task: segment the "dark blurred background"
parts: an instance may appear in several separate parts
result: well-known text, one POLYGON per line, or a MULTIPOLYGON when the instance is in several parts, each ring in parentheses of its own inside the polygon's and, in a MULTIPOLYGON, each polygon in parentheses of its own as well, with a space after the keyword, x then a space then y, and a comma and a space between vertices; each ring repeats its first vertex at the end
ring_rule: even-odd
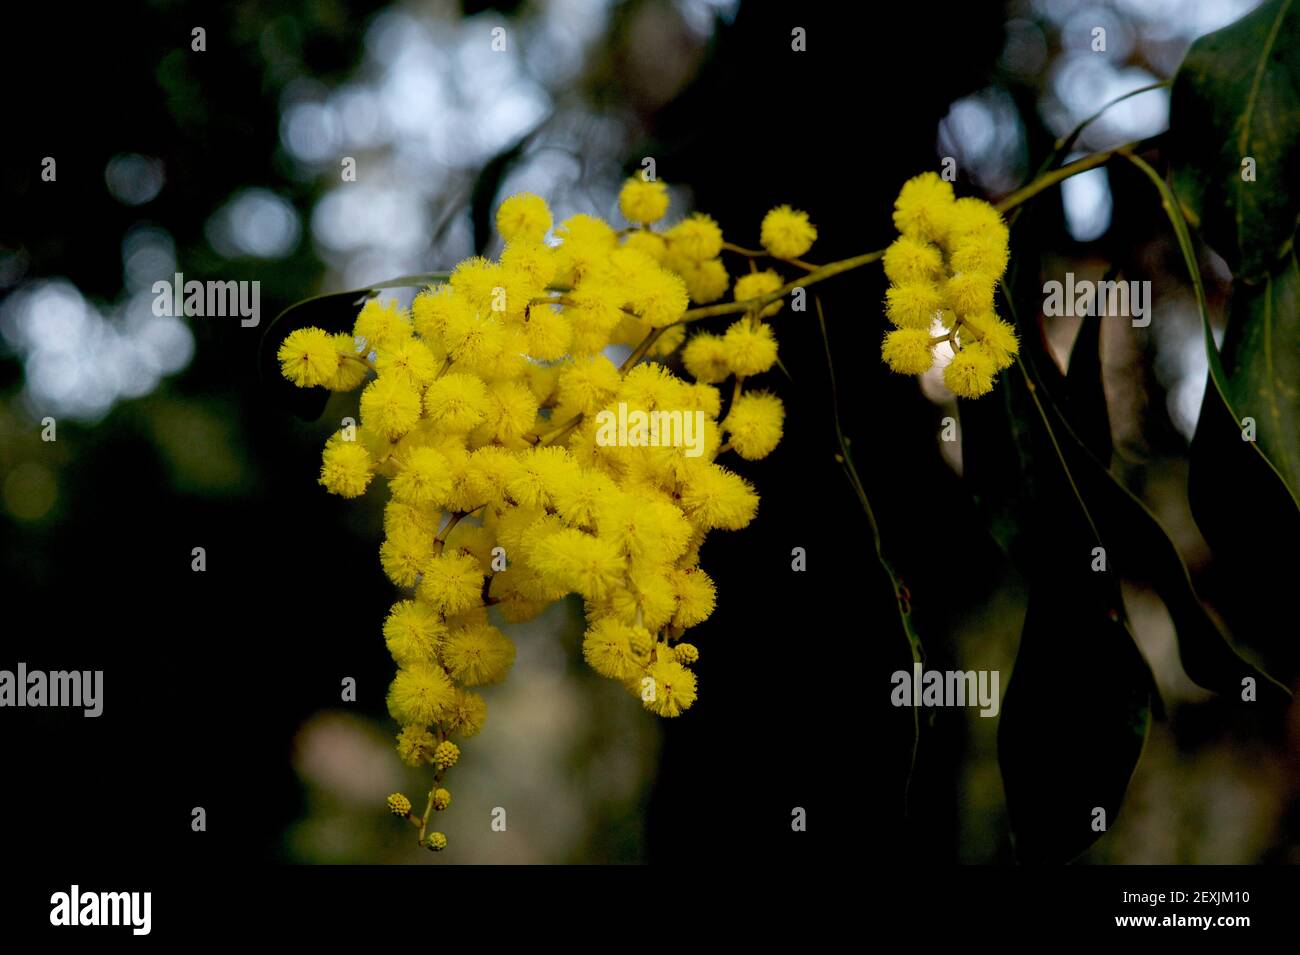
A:
MULTIPOLYGON (((419 795, 426 781, 397 762, 383 696, 392 671, 379 630, 394 593, 377 563, 382 494, 350 504, 316 484, 319 447, 356 399, 336 395, 319 421, 299 421, 258 378, 258 344, 273 315, 296 300, 495 252, 490 216, 503 196, 524 189, 546 195, 559 219, 580 211, 613 217, 618 184, 648 156, 673 189, 674 213, 708 211, 738 244, 754 247, 763 212, 781 202, 809 211, 822 236, 809 257, 823 262, 887 244, 892 200, 904 179, 954 157, 960 193, 997 198, 1021 183, 1061 135, 1113 97, 1171 75, 1191 40, 1253 8, 1253 0, 1029 0, 940 4, 779 4, 713 0, 322 3, 122 3, 65 16, 28 3, 9 14, 7 147, 0 154, 0 507, 5 605, 0 667, 105 670, 105 716, 30 709, 3 711, 5 847, 58 860, 85 849, 144 861, 434 862, 382 808, 388 791, 419 795), (260 280, 262 323, 154 317, 150 285, 179 271, 188 279, 260 280), (358 681, 357 702, 340 701, 344 677, 358 681), (40 440, 44 417, 57 419, 57 442, 40 440), (191 571, 192 548, 206 548, 207 571, 191 571), (207 810, 207 833, 189 827, 196 806, 207 810), (343 157, 355 159, 356 182, 341 179, 343 157), (56 181, 40 178, 46 156, 57 160, 56 181)), ((1000 863, 1013 860, 991 720, 946 710, 927 725, 906 814, 898 775, 909 756, 908 717, 887 705, 888 674, 910 664, 895 635, 870 623, 889 614, 866 522, 838 464, 824 346, 813 312, 777 318, 784 369, 764 382, 787 402, 787 440, 769 460, 739 466, 763 495, 756 524, 706 544, 703 564, 719 585, 719 610, 699 631, 701 700, 681 719, 659 722, 580 661, 580 607, 564 603, 515 633, 520 655, 508 682, 488 693, 489 722, 452 774, 446 862, 632 862, 802 865, 825 859, 1000 863), (507 833, 489 830, 492 808, 508 809, 507 833), (791 548, 807 548, 808 571, 791 572, 791 548), (792 808, 807 809, 808 832, 791 832, 792 808)), ((871 268, 821 286, 844 423, 889 550, 908 587, 932 667, 1010 671, 1026 602, 1023 583, 989 536, 961 484, 960 446, 936 440, 954 404, 939 379, 890 376, 879 362, 883 276, 871 268)), ((1110 261, 1138 264, 1157 289, 1151 327, 1108 326, 1101 340, 1118 475, 1161 517, 1212 603, 1216 571, 1185 506, 1186 457, 1207 367, 1194 305, 1148 186, 1124 171, 1094 170, 1044 198, 1044 271, 1099 278, 1110 261)), ((1147 590, 1126 588, 1125 601, 1170 713, 1154 730, 1118 822, 1085 862, 1297 862, 1297 772, 1284 747, 1239 734, 1179 669, 1168 614, 1147 590)), ((1168 120, 1164 90, 1129 99, 1088 130, 1080 151, 1160 134, 1168 120)), ((1059 359, 1068 355, 1078 320, 1056 318, 1046 330, 1059 359)), ((1219 265, 1209 289, 1221 318, 1227 271, 1219 265)))

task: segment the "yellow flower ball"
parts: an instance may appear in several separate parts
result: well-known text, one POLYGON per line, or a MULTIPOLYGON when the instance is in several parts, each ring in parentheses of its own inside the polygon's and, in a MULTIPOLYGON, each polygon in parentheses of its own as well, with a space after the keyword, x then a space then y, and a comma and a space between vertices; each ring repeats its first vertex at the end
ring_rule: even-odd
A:
POLYGON ((931 368, 934 361, 932 340, 928 330, 913 328, 900 328, 887 333, 882 346, 882 360, 886 362, 893 371, 903 374, 914 375, 923 374, 931 368))
POLYGON ((645 224, 656 222, 666 214, 669 204, 669 197, 666 186, 658 180, 646 180, 638 175, 626 180, 620 192, 618 201, 621 213, 631 222, 645 224))
POLYGON ((910 282, 904 284, 892 285, 887 289, 885 308, 887 318, 897 327, 928 330, 945 304, 944 296, 939 287, 927 282, 910 282))
POLYGON ((456 744, 449 741, 443 741, 436 747, 433 758, 434 764, 440 769, 446 769, 456 764, 459 758, 460 752, 459 748, 456 744))
POLYGON ((995 368, 992 359, 985 350, 969 346, 960 349, 944 370, 944 383, 957 397, 974 398, 986 394, 992 390, 995 368))
POLYGON ((952 184, 932 172, 925 172, 905 182, 896 200, 893 216, 894 225, 902 235, 928 242, 942 242, 948 234, 954 215, 955 202, 952 184))
POLYGON ((332 336, 322 329, 311 327, 294 330, 288 335, 278 349, 277 354, 283 376, 299 387, 323 386, 333 380, 340 361, 339 353, 332 336))
POLYGON ((807 213, 793 209, 787 205, 781 205, 769 211, 762 221, 760 233, 762 245, 774 257, 784 259, 796 259, 804 255, 811 247, 817 236, 817 230, 810 222, 807 213))
POLYGON ((727 433, 733 449, 745 460, 757 460, 767 456, 778 444, 782 435, 784 408, 779 398, 769 392, 743 392, 733 404, 721 425, 727 433))
POLYGON ((387 703, 391 716, 401 724, 425 727, 442 717, 455 698, 455 688, 450 679, 440 666, 430 663, 414 663, 400 668, 389 689, 387 703))
POLYGON ((770 327, 765 324, 747 319, 741 319, 730 326, 721 339, 727 365, 731 372, 741 377, 747 377, 767 371, 774 365, 777 357, 777 341, 770 327))
POLYGON ((716 221, 706 214, 696 212, 668 230, 664 236, 674 252, 693 262, 699 262, 716 258, 721 253, 723 242, 723 234, 716 221))
POLYGON ((643 683, 642 700, 646 709, 665 717, 676 717, 690 707, 697 698, 697 682, 695 674, 683 666, 664 646, 656 660, 645 668, 644 677, 649 679, 649 685, 643 683))
POLYGON ((519 193, 506 198, 498 209, 496 219, 498 231, 506 242, 522 242, 539 243, 550 229, 552 224, 551 212, 545 201, 540 197, 530 193, 519 193))
POLYGON ((359 497, 364 493, 373 475, 373 466, 369 452, 357 441, 345 441, 340 434, 336 434, 328 441, 323 453, 319 482, 330 492, 348 498, 359 497))
MULTIPOLYGON (((736 280, 733 292, 734 301, 741 302, 764 297, 777 291, 785 284, 775 271, 767 270, 746 274, 736 280)), ((762 317, 771 316, 780 311, 783 302, 779 299, 764 307, 760 313, 762 317)))

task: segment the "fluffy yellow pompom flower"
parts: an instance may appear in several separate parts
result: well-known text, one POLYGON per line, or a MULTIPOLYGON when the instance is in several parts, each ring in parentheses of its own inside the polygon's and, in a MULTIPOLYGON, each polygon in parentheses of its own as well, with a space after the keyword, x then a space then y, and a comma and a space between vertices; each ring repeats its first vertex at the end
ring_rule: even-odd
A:
POLYGON ((730 277, 720 258, 712 258, 703 261, 683 263, 677 270, 684 280, 691 299, 697 303, 706 304, 720 299, 727 291, 730 285, 730 277))
POLYGON ((383 376, 400 377, 418 389, 432 381, 438 370, 438 361, 427 345, 413 337, 408 339, 394 343, 379 353, 375 363, 376 370, 383 376))
POLYGON ((372 381, 361 394, 360 407, 363 424, 388 438, 393 439, 400 437, 415 426, 419 420, 421 411, 421 396, 419 390, 407 381, 399 377, 383 376, 372 381))
POLYGON ((492 310, 493 300, 496 296, 496 290, 504 286, 504 274, 500 266, 481 256, 475 256, 459 262, 451 273, 448 282, 455 294, 464 297, 477 311, 488 312, 492 310))
POLYGON ((333 380, 341 358, 332 335, 319 328, 309 327, 292 331, 280 345, 277 354, 283 376, 300 387, 324 386, 333 380))
POLYGON ((446 769, 456 764, 459 758, 460 752, 459 748, 454 742, 444 741, 436 747, 433 758, 434 764, 441 769, 446 769))
POLYGON ((950 257, 951 266, 957 272, 971 272, 986 275, 995 280, 1004 274, 1009 260, 1009 249, 1004 238, 997 235, 975 235, 959 241, 950 257))
MULTIPOLYGON (((594 524, 598 508, 602 502, 616 493, 617 486, 612 478, 600 471, 584 468, 574 476, 573 480, 563 483, 555 488, 552 494, 555 509, 561 518, 574 529, 590 529, 594 524)), ((575 584, 582 582, 590 589, 590 582, 583 582, 580 577, 573 577, 575 584)))
POLYGON ((1009 241, 1009 231, 999 212, 990 204, 974 197, 965 197, 956 200, 947 214, 947 233, 944 241, 951 254, 955 255, 960 248, 977 240, 985 240, 1005 247, 1009 241))
POLYGON ((886 250, 883 259, 883 265, 886 276, 893 283, 899 285, 917 283, 933 284, 944 276, 944 267, 942 253, 938 247, 927 242, 904 235, 895 240, 886 250))
POLYGON ((484 575, 477 561, 472 555, 460 553, 445 553, 435 557, 425 564, 417 590, 419 598, 429 604, 435 611, 445 614, 456 614, 477 604, 481 594, 484 575))
POLYGON ((926 172, 906 181, 896 199, 893 219, 896 229, 905 236, 930 242, 940 242, 947 236, 954 217, 954 196, 952 184, 932 172, 926 172))
POLYGON ((442 659, 454 679, 467 686, 476 686, 499 682, 504 679, 515 659, 515 646, 500 630, 493 626, 485 624, 466 627, 451 631, 444 640, 441 651, 442 659))
POLYGON ((394 815, 403 816, 409 815, 411 808, 410 800, 404 795, 400 793, 395 793, 387 796, 387 804, 390 810, 394 815))
POLYGON ((411 600, 403 600, 394 605, 383 625, 383 633, 387 647, 395 662, 402 665, 418 662, 430 663, 436 660, 440 645, 447 632, 440 617, 425 605, 411 600))
POLYGON ((662 182, 655 180, 647 181, 638 175, 626 180, 620 192, 618 202, 621 213, 631 222, 645 224, 656 222, 666 214, 669 204, 669 198, 666 186, 662 182))
POLYGON ((354 325, 353 333, 356 338, 361 340, 368 351, 380 352, 410 337, 412 328, 403 309, 393 300, 382 301, 376 298, 367 301, 363 306, 354 325))
POLYGON ((332 493, 349 498, 356 498, 364 493, 373 475, 372 461, 369 453, 358 441, 345 441, 339 433, 329 439, 323 452, 319 483, 332 493))
POLYGON ((483 426, 487 434, 507 445, 520 445, 522 436, 533 427, 539 403, 525 383, 508 381, 496 384, 488 393, 485 409, 485 420, 483 426))
POLYGON ((697 677, 669 653, 661 651, 658 658, 643 671, 652 683, 642 693, 643 706, 658 715, 666 717, 676 717, 692 705, 697 697, 697 677))
POLYGON ((438 740, 426 727, 418 725, 409 725, 404 727, 397 737, 397 751, 400 759, 408 766, 417 767, 431 763, 438 740))
POLYGON ((547 446, 525 449, 516 460, 516 466, 506 482, 506 490, 509 498, 519 504, 529 507, 550 507, 553 502, 553 494, 559 489, 568 487, 577 480, 580 467, 565 448, 547 446))
POLYGON ((617 367, 604 355, 583 359, 578 359, 565 364, 561 369, 557 381, 557 396, 561 405, 584 414, 591 414, 603 407, 616 393, 621 382, 621 376, 617 367))
POLYGON ((404 725, 427 726, 442 717, 455 700, 455 688, 450 679, 440 666, 435 664, 418 662, 400 668, 388 692, 387 703, 390 713, 397 722, 404 725))
POLYGON ((504 200, 498 209, 496 219, 498 231, 506 242, 516 242, 539 243, 552 226, 552 216, 546 202, 540 197, 530 193, 517 193, 504 200))
POLYGON ((882 360, 886 362, 894 372, 911 375, 919 375, 928 371, 934 363, 932 338, 928 330, 916 328, 900 328, 886 334, 881 350, 882 360))
POLYGON ((727 360, 727 350, 721 336, 706 332, 701 332, 693 335, 688 341, 682 353, 683 363, 686 369, 697 381, 711 384, 723 381, 730 375, 731 370, 727 360))
POLYGON ((775 335, 769 326, 745 318, 732 324, 723 335, 722 343, 727 365, 731 372, 741 377, 748 377, 770 370, 777 358, 777 343, 775 335))
POLYGON ((807 213, 782 205, 769 211, 762 221, 760 235, 764 248, 775 257, 783 259, 795 259, 805 254, 811 247, 817 236, 817 229, 810 223, 807 213))
MULTIPOLYGON (((761 298, 775 292, 783 286, 784 282, 775 271, 765 270, 744 275, 736 280, 733 295, 735 301, 740 302, 761 298)), ((780 311, 783 302, 779 299, 762 308, 760 315, 764 317, 773 315, 780 311)))
POLYGON ((662 264, 668 253, 668 247, 663 235, 643 230, 637 230, 623 237, 622 244, 625 248, 633 249, 647 256, 655 262, 662 264))
POLYGON ((626 565, 615 544, 611 541, 572 529, 565 528, 542 537, 532 551, 532 563, 542 578, 563 592, 576 592, 589 599, 604 599, 619 583, 626 565))
POLYGON ((1014 357, 1019 351, 1018 339, 1013 328, 990 311, 969 316, 963 319, 963 326, 959 333, 959 339, 964 342, 968 337, 975 339, 971 346, 978 345, 986 350, 996 369, 1000 371, 1014 363, 1014 357))
POLYGON ((418 506, 440 505, 448 499, 452 492, 451 466, 446 456, 431 447, 417 447, 407 453, 398 473, 389 484, 395 500, 418 506))
POLYGON ((757 510, 758 498, 751 485, 741 477, 714 463, 692 471, 681 491, 681 506, 691 521, 704 530, 715 528, 737 530, 747 525, 753 518, 757 510))
POLYGON ((705 214, 696 212, 665 232, 665 238, 674 252, 693 262, 714 259, 720 254, 723 244, 723 234, 715 220, 705 214))
POLYGON ((432 538, 416 526, 391 527, 380 549, 381 565, 391 580, 400 586, 409 587, 414 585, 423 568, 433 556, 432 538))
POLYGON ((673 625, 682 628, 689 628, 700 624, 712 614, 716 601, 716 588, 708 574, 698 568, 688 568, 675 571, 672 575, 671 580, 677 601, 677 607, 672 620, 673 625))
POLYGON ((778 444, 782 435, 784 408, 779 398, 767 392, 747 392, 740 395, 733 404, 722 424, 723 429, 729 434, 730 442, 735 451, 745 460, 756 460, 767 456, 778 444))
POLYGON ((900 328, 929 329, 935 318, 945 303, 944 295, 938 287, 929 283, 916 282, 889 286, 886 295, 886 315, 891 322, 900 328))
POLYGON ((947 306, 960 317, 989 311, 993 308, 994 280, 991 276, 970 272, 953 274, 946 282, 944 288, 944 295, 947 306))
POLYGON ((595 622, 585 633, 582 648, 584 659, 600 675, 620 681, 626 681, 639 676, 648 658, 653 638, 645 628, 626 625, 615 620, 606 618, 595 622))
POLYGON ((456 294, 449 284, 427 287, 415 296, 411 307, 413 328, 425 342, 440 342, 448 326, 462 323, 474 315, 474 309, 466 297, 456 294))
POLYGON ((337 355, 337 364, 333 376, 323 384, 330 390, 337 392, 346 392, 354 390, 365 380, 369 370, 366 364, 359 359, 356 340, 351 334, 339 333, 332 336, 337 355))
POLYGON ((466 433, 484 421, 487 405, 487 389, 482 379, 475 375, 450 372, 430 383, 424 394, 423 402, 425 410, 431 422, 449 431, 466 433))
POLYGON ((993 384, 992 379, 996 370, 992 359, 985 350, 969 346, 959 350, 944 370, 944 383, 958 397, 973 398, 981 396, 992 390, 993 384))
POLYGON ((476 734, 482 727, 486 719, 487 709, 485 701, 478 694, 458 689, 455 701, 446 717, 449 730, 467 738, 476 734))

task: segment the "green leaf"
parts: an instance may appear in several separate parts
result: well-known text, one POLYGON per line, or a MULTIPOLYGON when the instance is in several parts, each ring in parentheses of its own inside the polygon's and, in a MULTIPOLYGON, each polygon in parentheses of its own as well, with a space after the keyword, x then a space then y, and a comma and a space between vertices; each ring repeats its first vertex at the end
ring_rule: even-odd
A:
POLYGON ((1195 41, 1180 67, 1172 92, 1170 125, 1174 189, 1187 214, 1239 277, 1252 281, 1260 277, 1293 246, 1300 207, 1300 191, 1295 180, 1300 139, 1300 4, 1293 0, 1269 0, 1243 19, 1195 41), (1243 161, 1254 161, 1254 180, 1243 178, 1243 161))
MULTIPOLYGON (((1241 642, 1258 650, 1272 670, 1289 680, 1300 673, 1300 647, 1288 632, 1279 632, 1275 621, 1290 610, 1283 602, 1291 586, 1288 562, 1275 559, 1277 553, 1288 553, 1300 535, 1300 508, 1295 493, 1257 443, 1243 439, 1241 420, 1229 397, 1232 389, 1212 332, 1206 298, 1189 230, 1170 187, 1149 164, 1133 154, 1125 156, 1153 183, 1161 197, 1161 205, 1171 223, 1190 278, 1202 320, 1202 331, 1209 365, 1207 385, 1190 454, 1188 497, 1194 518, 1215 555, 1217 568, 1230 584, 1219 599, 1241 642)), ((1261 687, 1261 701, 1267 688, 1261 687)))
POLYGON ((1017 855, 1026 863, 1062 863, 1076 857, 1104 833, 1096 824, 1112 827, 1148 734, 1154 690, 1150 672, 1113 600, 1118 596, 1102 574, 1092 574, 1085 561, 1076 561, 1070 566, 1044 566, 1031 584, 1029 604, 1014 671, 1004 697, 998 736, 998 750, 1017 855))
POLYGON ((1113 450, 1108 410, 1103 381, 1100 349, 1101 317, 1084 318, 1072 348, 1065 380, 1065 395, 1066 415, 1083 443, 1104 466, 1109 464, 1113 450))
POLYGON ((1193 680, 1241 706, 1242 679, 1254 680, 1260 704, 1284 707, 1289 693, 1237 653, 1198 598, 1178 551, 1155 517, 1112 476, 1099 456, 1104 400, 1098 372, 1087 367, 1095 352, 1099 326, 1083 329, 1072 356, 1072 375, 1060 374, 1033 317, 1041 295, 1032 238, 1023 235, 1033 224, 1032 213, 1018 241, 1016 288, 1003 295, 1008 313, 1018 327, 1022 343, 1021 363, 1004 374, 997 395, 963 406, 963 438, 967 475, 988 490, 992 479, 1009 482, 994 499, 1029 510, 1015 529, 1020 566, 1030 585, 1030 606, 999 732, 999 752, 1018 855, 1027 862, 1066 861, 1101 835, 1092 825, 1098 808, 1112 826, 1142 748, 1152 712, 1161 706, 1151 675, 1129 631, 1118 586, 1121 577, 1148 583, 1164 601, 1174 622, 1182 666, 1193 680), (991 430, 982 418, 1005 421, 1007 438, 992 447, 980 447, 991 430), (1104 547, 1108 570, 1093 571, 1088 560, 1095 547, 1104 547), (1095 438, 1086 442, 1078 430, 1090 427, 1095 438), (1017 482, 1012 465, 1026 469, 1017 482), (1030 306, 1016 311, 1015 300, 1030 306))
POLYGON ((1283 268, 1257 285, 1235 284, 1222 356, 1233 408, 1241 415, 1255 420, 1258 444, 1293 490, 1300 487, 1300 271, 1294 249, 1285 259, 1283 268))
POLYGON ((1030 445, 1022 455, 1033 467, 1033 494, 1026 520, 1031 560, 1025 571, 1029 590, 1029 603, 1013 673, 1005 694, 998 736, 999 757, 1018 858, 1027 863, 1062 863, 1078 855, 1113 824, 1144 745, 1153 712, 1160 704, 1153 677, 1128 628, 1112 549, 1105 550, 1106 570, 1093 570, 1106 540, 1093 500, 1079 484, 1067 448, 1077 443, 1027 361, 1006 372, 1001 387, 1014 395, 1007 405, 1031 411, 1027 422, 1030 445))
MULTIPOLYGON (((983 503, 998 502, 992 513, 1003 519, 1010 513, 1011 554, 1028 584, 1029 602, 1014 669, 1006 690, 998 733, 999 757, 1017 855, 1025 863, 1061 863, 1079 854, 1113 824, 1142 750, 1154 708, 1160 706, 1154 680, 1127 627, 1118 574, 1113 566, 1093 570, 1105 538, 1091 500, 1079 487, 1067 449, 1081 445, 1066 424, 1043 379, 1050 379, 1058 396, 1070 390, 1051 357, 1036 321, 1037 305, 1017 310, 1013 304, 1042 301, 1034 230, 1042 217, 1024 215, 1014 234, 1016 264, 1003 291, 1004 311, 1019 328, 1022 359, 1000 376, 996 395, 962 404, 964 474, 980 488, 983 503), (1006 434, 990 447, 984 444, 1004 424, 1006 434)), ((1098 364, 1094 382, 1086 383, 1082 351, 1072 393, 1080 410, 1099 418, 1108 435, 1098 364)), ((1081 336, 1083 350, 1097 346, 1096 329, 1081 336)))

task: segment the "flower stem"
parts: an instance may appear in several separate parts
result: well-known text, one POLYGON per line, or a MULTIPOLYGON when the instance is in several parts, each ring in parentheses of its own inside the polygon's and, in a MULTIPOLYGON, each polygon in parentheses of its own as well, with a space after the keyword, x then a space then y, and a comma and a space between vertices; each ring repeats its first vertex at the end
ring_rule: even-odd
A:
MULTIPOLYGON (((883 257, 885 250, 881 249, 833 262, 815 268, 807 274, 760 298, 694 308, 686 311, 676 324, 682 324, 716 316, 761 310, 765 306, 782 298, 796 288, 802 288, 878 261, 883 257)), ((1105 164, 1116 156, 1129 154, 1138 143, 1129 143, 1112 149, 1089 155, 1066 165, 1044 173, 1025 186, 1004 197, 995 207, 1001 214, 1014 209, 1035 196, 1070 177, 1105 164)), ((734 247, 732 250, 748 254, 749 250, 734 247)))

